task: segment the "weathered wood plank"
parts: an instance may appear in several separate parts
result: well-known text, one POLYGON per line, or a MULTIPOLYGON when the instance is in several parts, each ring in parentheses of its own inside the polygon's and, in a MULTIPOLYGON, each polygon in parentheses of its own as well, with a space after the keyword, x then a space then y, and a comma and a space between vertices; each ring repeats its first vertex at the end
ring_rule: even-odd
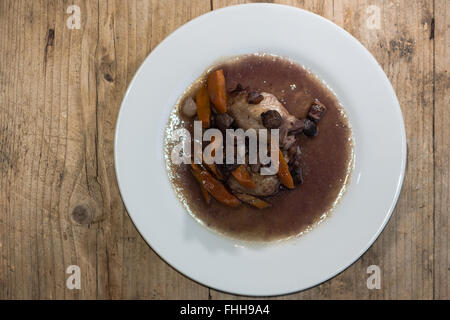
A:
POLYGON ((403 299, 432 299, 433 260, 433 185, 432 130, 433 48, 429 35, 433 11, 432 3, 428 1, 407 2, 403 1, 377 3, 373 1, 358 2, 361 6, 358 14, 343 6, 340 11, 335 8, 335 12, 341 12, 341 19, 339 23, 355 19, 357 24, 351 31, 374 55, 389 77, 400 101, 406 125, 408 149, 408 163, 403 189, 391 221, 379 239, 355 267, 361 266, 357 272, 364 280, 368 275, 363 275, 366 267, 371 264, 378 264, 382 271, 382 290, 368 292, 363 281, 355 281, 360 286, 354 297, 403 299), (381 16, 381 29, 367 30, 365 11, 370 5, 379 5, 381 16))
POLYGON ((434 295, 435 299, 449 299, 449 287, 450 281, 449 277, 450 269, 449 241, 450 227, 449 219, 450 207, 450 199, 449 194, 450 186, 449 163, 450 141, 449 143, 450 131, 450 114, 449 110, 450 102, 450 80, 449 76, 450 58, 450 2, 443 0, 437 0, 435 11, 435 30, 434 34, 435 46, 435 120, 434 128, 435 142, 435 205, 435 235, 434 239, 435 257, 434 266, 435 270, 434 295))
POLYGON ((211 9, 209 1, 112 1, 11 1, 0 3, 1 50, 0 89, 0 169, 0 298, 85 298, 208 298, 208 289, 187 279, 169 267, 150 249, 137 232, 125 211, 116 184, 113 163, 113 137, 116 118, 124 92, 135 71, 150 51, 175 28, 198 15, 211 9), (80 266, 82 283, 80 291, 66 289, 66 268, 73 264, 80 266), (67 6, 77 4, 81 10, 81 30, 71 30, 66 27, 67 6))

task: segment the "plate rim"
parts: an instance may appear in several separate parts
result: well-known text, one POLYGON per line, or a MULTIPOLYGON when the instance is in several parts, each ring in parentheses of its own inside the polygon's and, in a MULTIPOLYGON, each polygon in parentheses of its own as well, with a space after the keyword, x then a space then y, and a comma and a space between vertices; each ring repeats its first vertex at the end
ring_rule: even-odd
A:
POLYGON ((125 208, 126 213, 133 223, 134 226, 146 243, 157 255, 161 259, 170 267, 189 279, 203 286, 217 291, 234 295, 252 297, 274 297, 288 295, 305 291, 321 284, 335 277, 350 267, 356 262, 360 260, 361 256, 368 251, 384 230, 391 218, 401 193, 406 172, 407 154, 407 145, 405 125, 403 115, 399 101, 391 82, 387 76, 384 70, 369 50, 356 38, 343 28, 332 21, 322 16, 310 11, 300 8, 283 4, 265 3, 249 3, 223 7, 209 11, 188 21, 177 28, 168 35, 152 50, 149 53, 138 68, 130 81, 123 97, 117 116, 115 127, 113 151, 114 153, 114 170, 120 195, 125 208), (216 14, 219 12, 237 9, 239 7, 284 7, 290 10, 295 10, 314 17, 333 26, 341 32, 351 41, 358 46, 363 49, 369 59, 376 64, 381 71, 388 88, 394 99, 393 101, 396 106, 395 111, 399 117, 399 122, 401 134, 401 171, 395 189, 395 194, 390 205, 389 209, 377 231, 367 243, 363 247, 356 257, 352 261, 337 269, 327 277, 309 286, 293 291, 278 290, 274 293, 264 294, 253 294, 244 292, 245 290, 228 291, 222 288, 217 287, 192 275, 188 275, 165 259, 163 253, 152 245, 141 230, 129 210, 130 206, 124 196, 124 187, 119 177, 118 154, 118 143, 120 123, 126 108, 125 103, 138 77, 143 71, 145 64, 151 59, 152 55, 159 51, 164 43, 170 40, 184 28, 199 21, 207 16, 216 14))

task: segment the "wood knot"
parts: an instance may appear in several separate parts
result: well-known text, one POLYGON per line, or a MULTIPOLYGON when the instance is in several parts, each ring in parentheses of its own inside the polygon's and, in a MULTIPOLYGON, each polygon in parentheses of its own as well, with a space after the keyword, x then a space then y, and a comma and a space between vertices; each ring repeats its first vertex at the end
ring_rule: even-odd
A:
POLYGON ((90 208, 85 205, 76 205, 72 212, 72 218, 76 223, 81 224, 89 224, 92 222, 93 218, 93 214, 90 209, 90 208))
POLYGON ((114 81, 113 77, 108 73, 107 73, 105 74, 104 75, 104 79, 109 82, 110 82, 110 83, 114 81))

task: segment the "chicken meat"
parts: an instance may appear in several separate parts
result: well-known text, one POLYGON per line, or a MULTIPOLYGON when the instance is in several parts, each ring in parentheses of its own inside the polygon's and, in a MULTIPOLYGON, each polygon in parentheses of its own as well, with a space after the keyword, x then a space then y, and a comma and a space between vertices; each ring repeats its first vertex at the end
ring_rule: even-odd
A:
POLYGON ((265 128, 263 124, 261 114, 267 111, 272 110, 277 111, 281 116, 288 130, 298 120, 295 116, 291 115, 288 111, 279 101, 274 95, 268 93, 262 92, 263 100, 257 104, 250 104, 247 100, 247 93, 244 91, 239 94, 233 99, 228 107, 228 111, 235 120, 237 126, 245 130, 252 128, 256 130, 265 128))

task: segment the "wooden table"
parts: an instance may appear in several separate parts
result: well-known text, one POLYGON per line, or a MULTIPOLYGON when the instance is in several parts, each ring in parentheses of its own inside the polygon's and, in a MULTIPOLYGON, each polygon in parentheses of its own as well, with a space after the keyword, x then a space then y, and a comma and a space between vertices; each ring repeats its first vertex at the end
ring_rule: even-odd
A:
MULTIPOLYGON (((124 298, 157 299, 169 298, 210 299, 235 298, 193 282, 172 269, 153 252, 137 232, 125 210, 117 187, 113 158, 113 142, 116 117, 127 86, 141 63, 153 48, 176 28, 195 17, 214 9, 246 1, 206 0, 181 1, 173 0, 85 0, 0 0, 0 299, 37 299, 117 299, 124 298), (79 265, 81 273, 81 289, 68 290, 66 268, 71 265, 79 265), (80 29, 76 28, 79 7, 80 29)), ((384 232, 363 257, 338 276, 315 288, 281 298, 294 299, 333 298, 380 299, 449 299, 449 154, 450 116, 449 108, 450 2, 446 0, 396 1, 360 0, 283 0, 274 2, 301 7, 326 17, 349 31, 371 51, 386 72, 398 95, 406 125, 408 148, 408 164, 402 192, 394 213, 384 232), (369 290, 366 285, 369 265, 378 265, 381 270, 381 289, 369 290)))

